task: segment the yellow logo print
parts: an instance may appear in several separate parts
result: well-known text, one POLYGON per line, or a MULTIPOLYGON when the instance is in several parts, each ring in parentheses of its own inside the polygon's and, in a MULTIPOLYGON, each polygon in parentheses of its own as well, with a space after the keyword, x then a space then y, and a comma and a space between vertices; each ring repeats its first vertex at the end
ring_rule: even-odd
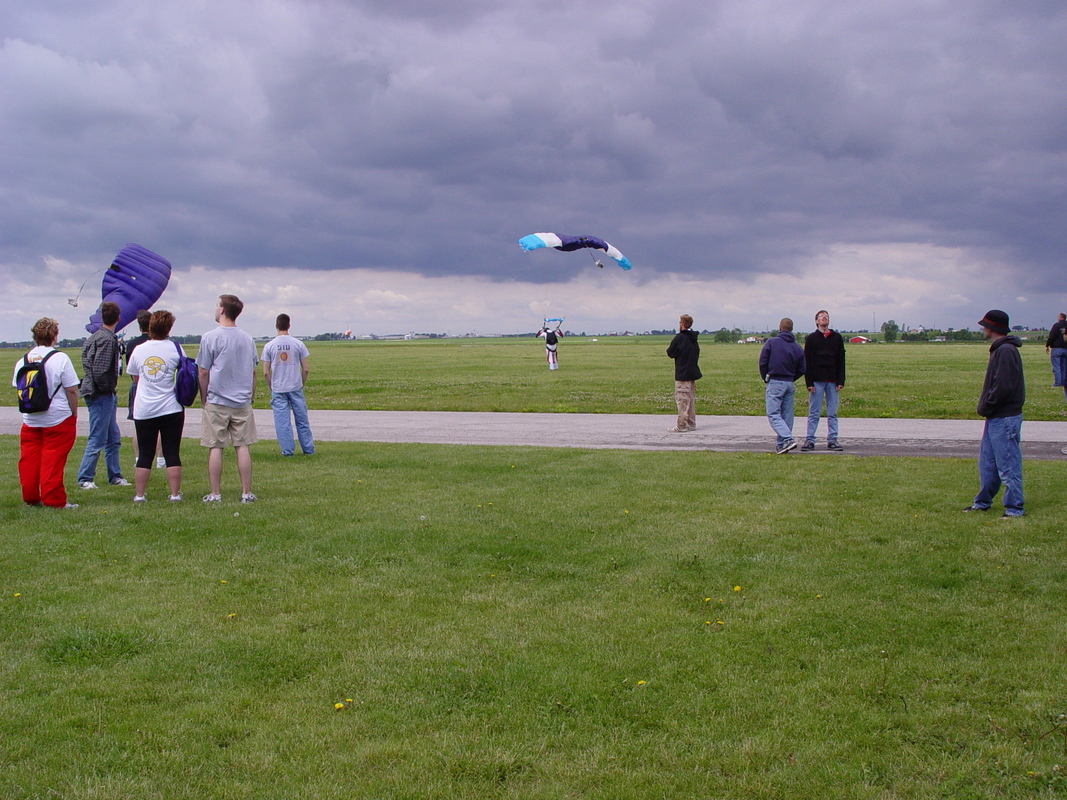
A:
POLYGON ((146 359, 143 365, 143 371, 149 376, 155 377, 165 366, 165 362, 162 358, 155 356, 151 356, 146 359))

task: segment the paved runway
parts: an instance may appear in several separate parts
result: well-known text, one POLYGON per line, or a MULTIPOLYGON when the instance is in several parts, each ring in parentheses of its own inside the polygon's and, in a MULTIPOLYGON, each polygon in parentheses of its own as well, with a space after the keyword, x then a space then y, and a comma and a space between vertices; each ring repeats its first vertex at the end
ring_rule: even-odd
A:
MULTIPOLYGON (((725 452, 772 452, 775 439, 765 417, 698 416, 698 431, 680 434, 667 432, 674 423, 674 415, 549 414, 523 413, 354 411, 310 411, 310 419, 315 439, 322 441, 425 443, 498 446, 505 445, 655 450, 707 450, 725 452)), ((932 420, 841 418, 840 425, 844 455, 873 456, 927 456, 976 458, 983 425, 982 420, 932 420)), ((1031 459, 1062 460, 1061 446, 1067 445, 1067 422, 1023 421, 1023 457, 1031 459)), ((17 434, 22 420, 16 408, 0 407, 0 434, 17 434)), ((273 422, 270 410, 255 410, 257 429, 262 440, 273 439, 273 422)), ((842 455, 825 450, 825 421, 821 423, 817 449, 809 453, 793 452, 795 457, 834 457, 842 455)), ((200 409, 187 409, 185 437, 200 438, 200 409)), ((132 435, 132 422, 125 419, 125 408, 118 409, 124 435, 132 435)), ((83 408, 79 414, 79 436, 87 433, 88 417, 83 408)), ((798 417, 793 429, 802 440, 807 418, 798 417)))

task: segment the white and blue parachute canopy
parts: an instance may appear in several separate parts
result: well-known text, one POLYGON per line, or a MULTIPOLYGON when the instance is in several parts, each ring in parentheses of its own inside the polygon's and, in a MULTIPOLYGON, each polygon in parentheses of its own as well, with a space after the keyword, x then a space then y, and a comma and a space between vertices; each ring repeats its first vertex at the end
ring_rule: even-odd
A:
POLYGON ((608 242, 593 236, 571 236, 545 232, 526 235, 518 241, 520 246, 524 251, 530 251, 541 248, 551 247, 561 251, 568 252, 586 248, 601 250, 605 252, 614 259, 623 270, 630 270, 633 264, 616 248, 608 242))

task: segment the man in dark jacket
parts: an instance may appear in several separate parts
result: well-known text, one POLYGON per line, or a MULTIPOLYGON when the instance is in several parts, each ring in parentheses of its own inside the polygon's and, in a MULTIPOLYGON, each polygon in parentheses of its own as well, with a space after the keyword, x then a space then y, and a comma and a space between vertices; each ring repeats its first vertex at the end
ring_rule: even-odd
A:
POLYGON ((1067 398, 1067 315, 1060 313, 1057 322, 1053 324, 1046 341, 1045 350, 1050 357, 1054 381, 1053 386, 1062 387, 1067 398))
POLYGON ((678 414, 676 425, 668 430, 672 432, 685 432, 695 430, 696 426, 695 411, 695 381, 702 377, 698 364, 699 354, 698 333, 691 330, 693 323, 692 316, 683 313, 679 321, 679 332, 672 340, 667 350, 667 356, 675 360, 675 396, 678 414))
POLYGON ((89 428, 85 451, 79 467, 77 480, 81 489, 96 489, 95 474, 101 451, 104 452, 108 482, 112 485, 129 486, 129 482, 122 477, 119 459, 121 436, 116 416, 117 406, 116 392, 119 372, 120 350, 115 331, 120 312, 118 304, 106 300, 100 307, 102 326, 87 339, 83 347, 81 357, 84 374, 80 389, 88 410, 89 428))
POLYGON ((759 370, 761 378, 766 385, 765 396, 766 415, 776 435, 776 454, 784 454, 796 448, 797 444, 792 435, 794 416, 795 388, 794 382, 805 374, 805 361, 804 352, 796 342, 792 332, 794 323, 788 318, 782 318, 777 335, 764 343, 759 358, 759 370))
POLYGON ((971 506, 963 510, 969 512, 988 511, 1002 484, 1006 487, 1003 496, 1004 518, 1023 516, 1022 460, 1020 442, 1022 411, 1025 400, 1025 387, 1020 353, 1021 341, 1010 333, 1008 314, 999 310, 990 310, 979 323, 987 339, 991 341, 990 353, 982 391, 977 406, 977 413, 986 418, 978 462, 980 489, 971 506))
POLYGON ((815 316, 816 330, 806 337, 804 349, 806 367, 805 378, 809 398, 808 421, 805 441, 801 449, 805 451, 813 450, 824 398, 827 418, 827 448, 837 452, 843 449, 838 441, 839 428, 838 417, 839 392, 845 384, 845 351, 843 337, 829 327, 829 316, 827 310, 819 310, 815 316))

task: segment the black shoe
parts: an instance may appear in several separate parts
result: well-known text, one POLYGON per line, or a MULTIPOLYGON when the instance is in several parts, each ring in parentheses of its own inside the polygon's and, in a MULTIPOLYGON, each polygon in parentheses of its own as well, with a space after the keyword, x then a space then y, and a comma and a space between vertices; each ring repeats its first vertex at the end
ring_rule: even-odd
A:
POLYGON ((775 449, 776 454, 785 454, 792 450, 797 448, 797 442, 793 439, 788 439, 775 449))
POLYGON ((834 451, 842 451, 844 448, 836 441, 831 441, 827 443, 827 449, 834 451))
POLYGON ((982 508, 972 505, 963 509, 963 513, 974 512, 989 512, 989 507, 982 508))
POLYGON ((811 451, 815 449, 815 443, 810 440, 806 440, 800 448, 801 451, 811 451))

